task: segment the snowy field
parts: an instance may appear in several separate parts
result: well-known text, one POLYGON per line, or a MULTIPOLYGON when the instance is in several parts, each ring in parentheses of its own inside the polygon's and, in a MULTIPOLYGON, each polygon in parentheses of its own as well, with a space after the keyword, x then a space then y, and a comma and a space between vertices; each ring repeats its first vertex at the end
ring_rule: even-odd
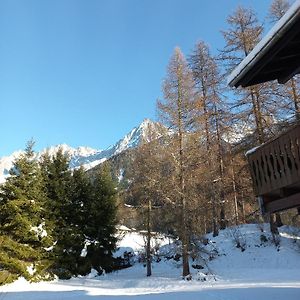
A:
MULTIPOLYGON (((257 225, 246 225, 236 229, 223 230, 217 238, 208 237, 210 241, 202 250, 216 253, 215 258, 208 262, 208 267, 211 275, 205 275, 208 270, 206 266, 202 270, 192 269, 193 275, 193 281, 183 281, 180 276, 181 272, 180 263, 172 259, 162 259, 162 261, 153 263, 153 276, 148 278, 144 275, 146 271, 143 264, 136 262, 133 267, 124 270, 98 277, 94 273, 88 276, 64 281, 60 280, 52 282, 29 284, 23 278, 14 283, 0 288, 0 300, 27 299, 31 300, 74 299, 90 300, 95 299, 129 299, 145 300, 149 299, 212 300, 242 300, 246 299, 265 300, 275 300, 279 299, 300 300, 300 247, 299 239, 294 236, 295 231, 286 227, 281 230, 280 246, 276 247, 270 241, 271 235, 267 232, 261 232, 257 225), (240 242, 242 248, 236 248, 236 241, 240 242)), ((124 233, 124 238, 120 241, 118 255, 124 250, 137 252, 143 248, 143 239, 141 235, 135 232, 124 233)), ((161 239, 156 242, 162 245, 161 250, 164 254, 174 252, 174 246, 169 244, 169 239, 161 239)), ((190 264, 200 264, 204 265, 200 258, 190 264)), ((201 257, 206 257, 204 253, 201 257)))

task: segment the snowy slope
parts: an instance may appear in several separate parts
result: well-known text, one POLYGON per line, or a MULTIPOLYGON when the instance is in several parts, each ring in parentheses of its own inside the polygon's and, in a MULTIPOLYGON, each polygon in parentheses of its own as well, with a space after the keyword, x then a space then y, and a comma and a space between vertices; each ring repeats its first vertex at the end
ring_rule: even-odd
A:
MULTIPOLYGON (((248 299, 263 300, 300 300, 300 257, 299 236, 294 236, 296 229, 285 227, 281 228, 280 246, 276 247, 270 241, 271 235, 266 226, 259 226, 255 224, 250 224, 221 231, 219 236, 214 238, 207 234, 208 244, 202 249, 201 253, 214 251, 218 255, 207 263, 214 276, 202 276, 208 269, 198 270, 192 269, 194 281, 185 281, 181 279, 181 273, 180 262, 164 258, 159 262, 153 262, 153 276, 148 279, 145 275, 145 269, 143 263, 136 263, 133 267, 99 277, 95 277, 95 273, 85 277, 80 277, 65 281, 59 280, 48 283, 37 283, 31 284, 22 279, 12 284, 0 288, 0 298, 5 300, 26 299, 38 300, 67 299, 80 299, 127 300, 133 297, 142 300, 156 299, 169 300, 244 300, 248 299), (238 239, 243 246, 244 251, 235 246, 238 239), (206 281, 197 280, 205 277, 206 281)), ((142 248, 143 236, 136 232, 131 232, 124 228, 124 238, 119 242, 119 246, 130 248, 137 254, 142 248)), ((172 244, 164 243, 164 251, 168 250, 172 252, 174 248, 172 244)))
MULTIPOLYGON (((52 155, 56 153, 60 147, 63 151, 63 153, 69 154, 70 160, 70 168, 75 168, 82 166, 87 170, 92 168, 110 158, 128 149, 137 147, 142 141, 147 141, 154 131, 154 137, 160 137, 162 130, 167 131, 161 124, 152 121, 146 118, 140 125, 132 130, 114 145, 104 150, 98 150, 88 147, 82 147, 74 148, 65 144, 49 147, 36 154, 38 158, 47 151, 52 155)), ((9 171, 13 165, 13 161, 24 151, 15 151, 12 155, 0 158, 0 183, 4 182, 9 175, 9 171)))

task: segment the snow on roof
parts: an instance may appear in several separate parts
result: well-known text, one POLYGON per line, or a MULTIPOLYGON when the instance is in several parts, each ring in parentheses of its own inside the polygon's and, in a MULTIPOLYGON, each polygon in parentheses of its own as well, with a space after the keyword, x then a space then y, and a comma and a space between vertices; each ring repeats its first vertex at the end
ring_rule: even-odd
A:
POLYGON ((227 84, 233 87, 238 76, 245 72, 251 65, 255 63, 256 59, 260 53, 267 49, 274 42, 281 36, 285 29, 294 18, 300 11, 300 0, 296 0, 295 2, 285 14, 271 29, 268 33, 254 48, 232 72, 228 77, 227 84))

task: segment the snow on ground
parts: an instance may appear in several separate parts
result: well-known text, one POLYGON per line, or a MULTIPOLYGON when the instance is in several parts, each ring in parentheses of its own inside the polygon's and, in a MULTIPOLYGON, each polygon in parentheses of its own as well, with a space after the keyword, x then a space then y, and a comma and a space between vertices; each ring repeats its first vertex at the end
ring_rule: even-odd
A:
MULTIPOLYGON (((22 279, 12 284, 0 288, 0 299, 8 300, 23 299, 38 300, 67 299, 85 300, 100 299, 104 300, 133 299, 141 300, 156 299, 171 300, 175 299, 186 300, 241 300, 245 299, 266 300, 278 300, 283 299, 300 300, 300 248, 299 237, 294 236, 296 230, 286 227, 281 229, 280 245, 276 247, 271 243, 272 235, 266 230, 266 226, 250 224, 221 231, 219 236, 214 238, 208 234, 208 243, 203 249, 201 256, 208 258, 207 251, 214 253, 215 258, 207 263, 213 276, 204 275, 208 270, 200 259, 191 263, 205 266, 203 270, 192 269, 194 281, 185 281, 181 279, 181 264, 173 259, 163 259, 159 262, 153 262, 153 276, 148 278, 145 275, 145 268, 142 263, 135 263, 133 267, 99 277, 94 272, 86 277, 80 277, 65 281, 61 280, 31 284, 22 279), (206 281, 196 280, 204 277, 206 281), (241 247, 237 248, 237 241, 241 247)), ((119 255, 125 248, 137 253, 143 249, 144 237, 137 232, 130 232, 123 230, 124 237, 119 243, 119 255)), ((176 248, 169 244, 169 239, 162 239, 158 242, 163 245, 162 249, 165 254, 169 250, 171 254, 176 248)))
MULTIPOLYGON (((118 229, 118 236, 119 240, 117 244, 118 249, 115 253, 114 257, 123 256, 124 252, 129 252, 133 253, 137 255, 145 249, 146 239, 146 232, 140 231, 138 232, 134 230, 130 230, 130 229, 124 226, 120 226, 118 229)), ((172 240, 162 235, 153 232, 152 235, 156 237, 151 240, 151 247, 157 249, 163 246, 168 245, 173 242, 172 240)))

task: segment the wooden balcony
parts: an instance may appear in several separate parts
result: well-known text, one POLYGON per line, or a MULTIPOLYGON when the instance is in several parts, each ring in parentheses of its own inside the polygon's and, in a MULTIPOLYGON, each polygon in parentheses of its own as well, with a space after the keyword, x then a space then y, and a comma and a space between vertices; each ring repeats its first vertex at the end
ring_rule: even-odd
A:
POLYGON ((300 202, 300 125, 298 125, 274 139, 247 153, 253 184, 255 194, 258 198, 262 213, 264 214, 277 212, 292 208, 298 208, 299 212, 300 202))

